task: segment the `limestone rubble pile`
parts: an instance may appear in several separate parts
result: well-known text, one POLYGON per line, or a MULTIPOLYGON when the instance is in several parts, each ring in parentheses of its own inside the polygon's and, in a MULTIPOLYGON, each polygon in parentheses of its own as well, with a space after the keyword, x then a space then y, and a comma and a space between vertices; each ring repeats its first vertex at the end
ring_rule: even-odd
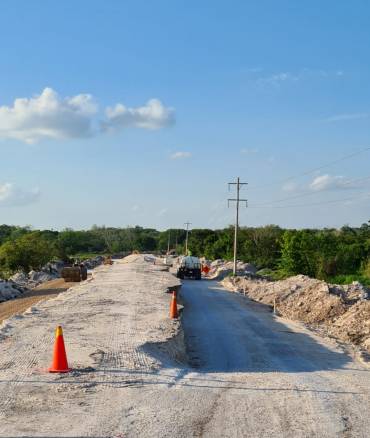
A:
POLYGON ((370 290, 357 282, 347 285, 334 285, 302 275, 299 275, 278 281, 272 281, 261 278, 243 277, 225 278, 222 283, 225 287, 236 292, 243 292, 250 298, 268 305, 273 306, 275 301, 278 313, 287 318, 294 320, 298 320, 313 326, 324 328, 326 333, 339 339, 359 346, 370 353, 370 290))
MULTIPOLYGON (((210 270, 208 276, 208 278, 215 280, 221 280, 232 274, 233 270, 233 261, 226 261, 219 259, 214 261, 209 264, 210 270)), ((246 263, 239 261, 237 263, 237 274, 242 276, 248 274, 254 275, 257 271, 256 267, 250 263, 246 263)))
POLYGON ((26 289, 10 280, 6 280, 0 279, 0 302, 1 302, 16 298, 23 293, 26 289))
POLYGON ((93 269, 98 266, 102 264, 104 260, 104 257, 102 256, 96 256, 96 257, 88 259, 83 262, 87 269, 93 269))

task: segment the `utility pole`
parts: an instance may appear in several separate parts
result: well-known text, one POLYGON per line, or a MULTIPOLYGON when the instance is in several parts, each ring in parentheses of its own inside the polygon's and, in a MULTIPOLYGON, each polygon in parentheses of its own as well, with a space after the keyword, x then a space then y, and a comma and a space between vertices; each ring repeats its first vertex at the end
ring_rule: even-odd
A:
POLYGON ((236 202, 236 217, 234 235, 234 256, 233 275, 235 276, 237 272, 237 247, 238 239, 239 217, 239 203, 241 202, 245 202, 247 208, 247 200, 245 199, 240 199, 239 192, 240 194, 240 187, 244 185, 247 185, 247 183, 242 183, 240 182, 240 178, 238 177, 236 182, 228 183, 229 190, 230 192, 230 186, 235 185, 236 185, 237 198, 229 198, 228 201, 228 208, 230 204, 230 202, 236 202))
POLYGON ((172 231, 168 230, 168 241, 167 254, 169 254, 170 248, 170 240, 171 232, 172 231))
POLYGON ((188 237, 189 229, 189 225, 191 225, 191 223, 189 222, 187 222, 183 225, 186 225, 186 233, 185 250, 185 254, 187 257, 188 253, 188 237))

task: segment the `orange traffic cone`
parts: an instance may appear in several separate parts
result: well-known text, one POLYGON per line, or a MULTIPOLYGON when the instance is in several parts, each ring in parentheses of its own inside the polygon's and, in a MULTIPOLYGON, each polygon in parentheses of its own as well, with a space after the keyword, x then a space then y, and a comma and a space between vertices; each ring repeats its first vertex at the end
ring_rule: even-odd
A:
POLYGON ((56 334, 54 348, 53 361, 51 367, 47 370, 52 373, 66 373, 72 370, 68 366, 67 358, 64 343, 62 327, 58 326, 56 330, 56 334))
POLYGON ((171 319, 175 319, 178 318, 177 302, 176 291, 173 291, 172 298, 170 306, 170 317, 171 319))

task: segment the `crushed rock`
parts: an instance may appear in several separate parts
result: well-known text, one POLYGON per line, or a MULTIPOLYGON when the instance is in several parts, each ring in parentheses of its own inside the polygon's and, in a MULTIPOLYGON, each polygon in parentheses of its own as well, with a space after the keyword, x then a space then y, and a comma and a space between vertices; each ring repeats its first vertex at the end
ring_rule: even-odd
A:
MULTIPOLYGON (((233 261, 226 261, 219 259, 210 263, 210 271, 207 277, 214 280, 222 280, 228 276, 233 272, 233 261)), ((257 271, 256 267, 250 263, 246 263, 239 261, 237 263, 237 275, 244 276, 242 275, 250 274, 254 275, 257 271)))
POLYGON ((16 283, 10 280, 4 280, 0 279, 0 302, 1 302, 16 298, 23 293, 26 289, 22 287, 16 283))
POLYGON ((227 277, 222 282, 223 286, 230 290, 244 293, 250 298, 268 305, 273 306, 275 301, 278 313, 287 318, 325 329, 326 333, 346 342, 350 342, 370 352, 370 299, 369 290, 358 282, 347 285, 332 285, 325 282, 302 275, 298 275, 284 280, 272 281, 266 279, 245 277, 227 277))
MULTIPOLYGON (((23 272, 18 272, 9 278, 9 282, 10 281, 14 284, 21 289, 25 288, 30 289, 34 288, 45 282, 49 281, 54 280, 61 277, 61 272, 65 265, 64 261, 54 261, 46 264, 40 271, 36 271, 32 270, 28 274, 23 272)), ((104 260, 104 256, 98 256, 88 259, 83 262, 87 269, 91 270, 102 264, 104 260)))

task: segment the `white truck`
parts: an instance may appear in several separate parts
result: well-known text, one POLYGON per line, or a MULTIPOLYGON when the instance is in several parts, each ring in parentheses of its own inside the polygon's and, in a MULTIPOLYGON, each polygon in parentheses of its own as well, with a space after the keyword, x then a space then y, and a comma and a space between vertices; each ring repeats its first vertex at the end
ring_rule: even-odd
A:
POLYGON ((190 256, 183 256, 179 261, 177 272, 177 278, 183 279, 186 277, 191 277, 197 280, 201 280, 201 263, 198 257, 190 256))

